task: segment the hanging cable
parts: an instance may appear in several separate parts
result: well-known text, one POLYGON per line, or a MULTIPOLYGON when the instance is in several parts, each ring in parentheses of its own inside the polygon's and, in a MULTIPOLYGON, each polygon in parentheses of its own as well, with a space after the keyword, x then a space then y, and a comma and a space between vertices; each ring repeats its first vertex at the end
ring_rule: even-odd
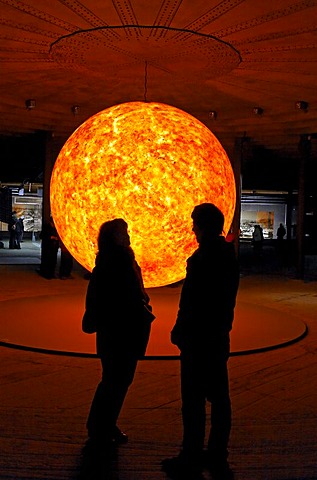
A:
POLYGON ((145 65, 144 82, 144 102, 147 102, 147 61, 145 61, 145 65))

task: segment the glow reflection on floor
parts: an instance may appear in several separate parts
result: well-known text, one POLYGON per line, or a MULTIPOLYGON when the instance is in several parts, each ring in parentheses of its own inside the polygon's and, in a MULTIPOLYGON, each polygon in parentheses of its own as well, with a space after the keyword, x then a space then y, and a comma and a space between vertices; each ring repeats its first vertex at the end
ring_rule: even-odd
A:
MULTIPOLYGON (((95 354, 95 335, 83 334, 81 330, 81 319, 84 308, 84 297, 81 292, 77 294, 43 295, 3 301, 0 304, 2 321, 0 325, 0 342, 7 345, 46 352, 90 356, 95 354)), ((237 301, 234 325, 231 335, 231 350, 233 355, 265 350, 287 344, 301 338, 306 332, 306 325, 298 318, 288 313, 287 317, 277 310, 266 306, 237 301)), ((157 318, 153 324, 150 340, 147 351, 147 356, 153 357, 178 356, 179 350, 169 342, 170 331, 174 323, 177 313, 180 291, 180 287, 165 287, 150 290, 151 301, 157 318)))

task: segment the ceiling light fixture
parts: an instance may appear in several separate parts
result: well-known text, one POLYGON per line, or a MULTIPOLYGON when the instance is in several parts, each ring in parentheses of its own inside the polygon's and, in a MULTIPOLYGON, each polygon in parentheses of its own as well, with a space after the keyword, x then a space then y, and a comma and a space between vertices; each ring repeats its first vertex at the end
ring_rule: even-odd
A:
POLYGON ((71 110, 73 114, 74 115, 78 115, 80 110, 80 107, 77 105, 73 105, 71 108, 71 110))
POLYGON ((304 101, 297 101, 295 104, 296 109, 301 110, 305 112, 308 110, 308 106, 309 106, 308 102, 304 101))
POLYGON ((28 99, 25 101, 25 105, 27 110, 31 110, 35 109, 36 105, 36 100, 34 99, 28 99))
POLYGON ((264 112, 264 110, 260 107, 254 107, 253 110, 253 114, 259 116, 261 116, 264 112))
POLYGON ((215 111, 210 111, 209 114, 209 118, 213 120, 216 120, 217 118, 217 112, 215 111))

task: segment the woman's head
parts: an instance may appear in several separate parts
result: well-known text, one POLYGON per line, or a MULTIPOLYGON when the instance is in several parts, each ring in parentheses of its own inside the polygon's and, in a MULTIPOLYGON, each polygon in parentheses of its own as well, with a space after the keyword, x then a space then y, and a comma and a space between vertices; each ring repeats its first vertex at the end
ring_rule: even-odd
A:
POLYGON ((123 219, 119 218, 110 221, 104 222, 101 226, 99 231, 98 242, 98 246, 99 252, 110 246, 114 246, 116 245, 120 246, 129 247, 130 245, 130 238, 128 232, 128 225, 123 219))

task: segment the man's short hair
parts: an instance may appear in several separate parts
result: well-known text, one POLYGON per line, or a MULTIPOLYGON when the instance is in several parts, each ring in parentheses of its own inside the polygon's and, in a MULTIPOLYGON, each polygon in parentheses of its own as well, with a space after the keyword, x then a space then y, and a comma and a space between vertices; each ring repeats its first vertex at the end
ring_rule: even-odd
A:
POLYGON ((210 203, 204 203, 199 205, 195 206, 191 216, 195 225, 202 230, 208 231, 213 233, 219 235, 223 232, 224 220, 224 215, 214 204, 210 203))

